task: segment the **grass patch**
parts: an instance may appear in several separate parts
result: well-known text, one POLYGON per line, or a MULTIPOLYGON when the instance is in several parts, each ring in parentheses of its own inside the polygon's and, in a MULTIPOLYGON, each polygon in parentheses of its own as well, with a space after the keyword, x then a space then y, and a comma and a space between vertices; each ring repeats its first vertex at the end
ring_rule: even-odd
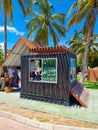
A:
MULTIPOLYGON (((85 80, 84 82, 84 86, 88 89, 93 89, 98 90, 98 81, 93 81, 85 80)), ((79 75, 77 75, 77 80, 80 80, 81 76, 79 75)))
POLYGON ((37 117, 38 121, 43 122, 49 122, 49 119, 47 119, 39 117, 38 119, 37 117))
POLYGON ((89 89, 97 89, 98 91, 98 81, 96 82, 92 82, 87 80, 84 82, 84 86, 89 89))

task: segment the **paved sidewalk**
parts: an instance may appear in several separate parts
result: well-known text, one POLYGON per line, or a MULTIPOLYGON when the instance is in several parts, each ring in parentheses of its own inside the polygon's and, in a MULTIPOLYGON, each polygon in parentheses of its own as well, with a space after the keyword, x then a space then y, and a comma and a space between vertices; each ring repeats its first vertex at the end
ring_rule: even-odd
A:
POLYGON ((8 119, 9 118, 0 117, 0 122, 1 126, 0 124, 0 130, 38 130, 38 129, 31 127, 21 123, 8 119))
MULTIPOLYGON (((91 122, 96 123, 98 124, 98 90, 90 90, 90 96, 88 108, 84 108, 76 104, 69 107, 61 105, 54 104, 50 103, 42 102, 33 100, 29 100, 20 98, 20 93, 18 92, 14 92, 10 93, 0 92, 0 104, 4 103, 5 104, 21 107, 38 111, 54 114, 67 117, 78 119, 91 122)), ((1 111, 0 112, 0 117, 7 118, 18 122, 31 127, 35 128, 37 128, 33 130, 37 130, 39 129, 44 130, 98 130, 98 129, 93 129, 87 128, 89 129, 84 128, 74 127, 64 126, 42 123, 25 118, 18 115, 13 114, 1 111)), ((0 130, 9 130, 7 129, 1 129, 0 127, 0 130)), ((17 130, 22 130, 18 128, 17 130)), ((28 130, 30 129, 25 129, 28 130)), ((0 122, 1 124, 1 120, 0 122)))
POLYGON ((60 105, 44 102, 33 100, 24 99, 20 98, 20 93, 18 92, 14 92, 10 93, 0 92, 0 101, 1 105, 2 103, 15 106, 22 107, 22 108, 31 109, 37 111, 49 113, 62 116, 73 118, 81 120, 90 122, 98 124, 98 115, 97 117, 98 113, 98 90, 89 90, 90 93, 89 104, 87 108, 84 108, 76 104, 73 104, 73 105, 69 107, 69 106, 60 105))
POLYGON ((0 111, 0 125, 1 123, 0 128, 0 130, 98 130, 98 129, 83 128, 79 127, 66 126, 58 125, 43 123, 37 121, 31 120, 21 116, 8 112, 2 111, 0 111))

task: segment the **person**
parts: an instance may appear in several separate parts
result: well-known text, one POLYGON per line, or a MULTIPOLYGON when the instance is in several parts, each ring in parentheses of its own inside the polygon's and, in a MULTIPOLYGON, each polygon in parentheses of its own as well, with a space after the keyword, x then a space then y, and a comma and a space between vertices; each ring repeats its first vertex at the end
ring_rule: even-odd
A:
POLYGON ((0 86, 1 84, 0 89, 2 91, 3 91, 6 84, 7 82, 8 84, 8 77, 7 73, 4 73, 4 71, 1 75, 0 80, 0 84, 1 82, 0 86))
POLYGON ((30 73, 30 80, 35 80, 35 75, 36 77, 35 71, 31 72, 30 73))
POLYGON ((33 81, 35 79, 35 75, 36 77, 35 71, 33 71, 32 74, 33 81))
POLYGON ((9 79, 9 87, 13 87, 13 83, 14 75, 15 70, 11 67, 8 67, 8 71, 9 79))
POLYGON ((20 90, 21 86, 21 72, 19 68, 18 70, 18 87, 20 90))
POLYGON ((5 72, 5 86, 9 86, 9 77, 8 73, 5 72))
POLYGON ((39 80, 37 81, 41 80, 41 76, 40 72, 37 71, 36 74, 36 80, 39 80))
POLYGON ((13 67, 14 73, 13 72, 14 76, 13 83, 13 87, 16 87, 17 89, 18 85, 18 71, 16 67, 13 67))

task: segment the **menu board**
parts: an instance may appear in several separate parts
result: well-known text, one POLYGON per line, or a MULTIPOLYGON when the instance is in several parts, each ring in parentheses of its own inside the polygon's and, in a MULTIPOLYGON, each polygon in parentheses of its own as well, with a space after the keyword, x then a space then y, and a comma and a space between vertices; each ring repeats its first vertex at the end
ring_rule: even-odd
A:
POLYGON ((71 94, 83 107, 87 107, 88 106, 89 96, 89 91, 85 88, 84 87, 81 83, 77 82, 78 83, 74 85, 70 92, 71 92, 71 94))
POLYGON ((42 62, 42 79, 43 81, 52 82, 57 82, 57 62, 56 58, 52 59, 54 58, 50 59, 51 58, 47 59, 43 59, 42 62))

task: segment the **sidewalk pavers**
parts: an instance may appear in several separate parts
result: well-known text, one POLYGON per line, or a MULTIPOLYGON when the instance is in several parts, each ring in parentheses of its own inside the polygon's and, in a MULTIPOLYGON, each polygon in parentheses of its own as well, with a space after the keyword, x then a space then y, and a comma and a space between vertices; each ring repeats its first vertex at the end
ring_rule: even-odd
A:
POLYGON ((21 123, 17 122, 13 120, 7 119, 9 118, 0 117, 0 122, 1 126, 0 124, 0 130, 38 130, 38 129, 31 127, 21 123))
POLYGON ((3 111, 0 111, 0 121, 1 125, 0 126, 0 130, 96 130, 98 129, 84 128, 79 127, 67 126, 58 125, 43 123, 36 121, 28 119, 29 118, 22 117, 18 115, 11 113, 3 111))
POLYGON ((20 98, 20 93, 18 92, 14 92, 10 93, 0 92, 0 103, 5 103, 5 104, 17 106, 30 109, 39 111, 49 113, 63 116, 73 118, 82 120, 91 122, 96 123, 98 124, 98 100, 97 102, 98 98, 98 90, 89 90, 90 94, 89 103, 88 108, 86 108, 79 106, 76 104, 77 105, 67 106, 60 105, 49 103, 43 102, 32 100, 24 99, 20 98))

